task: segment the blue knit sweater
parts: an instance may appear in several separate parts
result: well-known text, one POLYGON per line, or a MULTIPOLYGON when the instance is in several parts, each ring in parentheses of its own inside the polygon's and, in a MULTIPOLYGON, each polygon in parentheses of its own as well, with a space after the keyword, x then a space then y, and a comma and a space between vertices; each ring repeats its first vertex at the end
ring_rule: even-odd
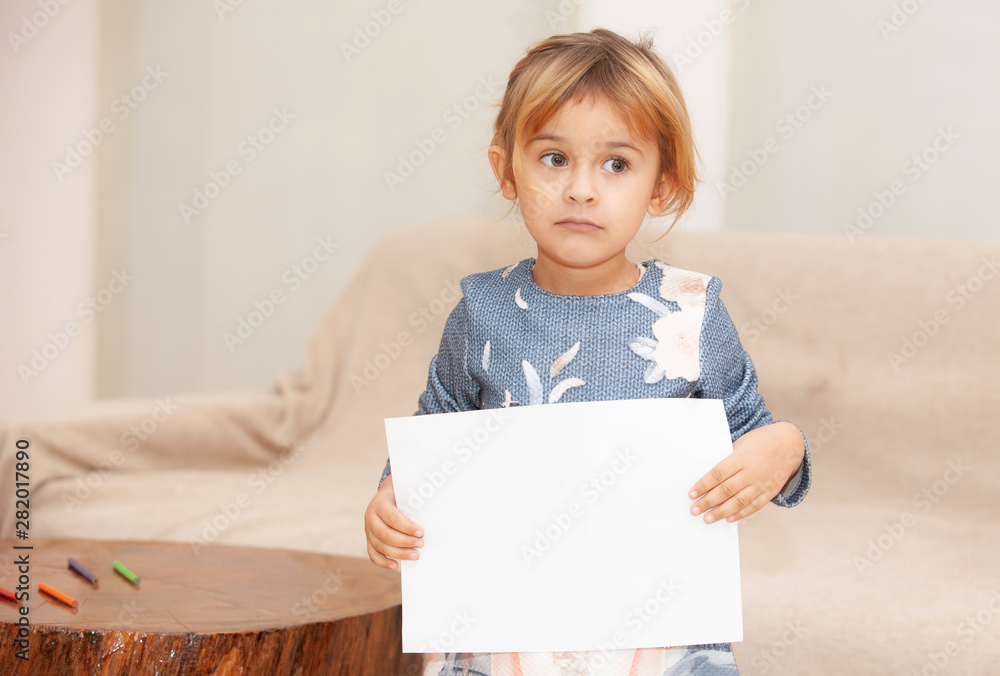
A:
MULTIPOLYGON (((714 398, 723 400, 733 441, 748 431, 773 422, 758 389, 755 369, 719 296, 720 279, 679 269, 654 259, 638 265, 641 275, 634 287, 621 293, 591 296, 557 295, 536 286, 531 273, 535 260, 530 258, 503 269, 467 276, 461 284, 464 295, 447 320, 438 354, 431 361, 426 389, 420 396, 416 415, 559 402, 678 397, 714 398)), ((446 653, 429 655, 428 673, 484 675, 518 673, 511 665, 518 664, 536 673, 590 673, 591 660, 614 660, 619 671, 646 675, 711 673, 736 675, 737 669, 728 643, 684 647, 613 651, 609 653, 446 653)), ((804 436, 805 456, 798 470, 772 502, 789 507, 799 504, 811 486, 810 452, 804 436)), ((391 471, 388 459, 379 485, 391 471)))
MULTIPOLYGON (((719 296, 722 280, 650 260, 638 265, 641 275, 634 287, 619 293, 591 296, 556 295, 537 286, 531 277, 535 260, 529 258, 506 268, 470 275, 460 282, 464 295, 447 320, 438 354, 431 359, 427 387, 419 399, 417 415, 543 403, 677 397, 717 398, 724 402, 733 441, 745 433, 774 421, 757 389, 756 371, 719 296)), ((811 487, 810 450, 803 434, 805 457, 798 471, 772 501, 788 508, 799 503, 811 487)), ((378 486, 392 469, 388 460, 378 486)))

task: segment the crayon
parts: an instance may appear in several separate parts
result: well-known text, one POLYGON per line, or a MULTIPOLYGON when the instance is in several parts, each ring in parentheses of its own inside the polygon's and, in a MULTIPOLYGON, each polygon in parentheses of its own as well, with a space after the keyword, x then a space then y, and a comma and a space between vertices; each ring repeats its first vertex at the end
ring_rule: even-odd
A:
POLYGON ((97 585, 97 577, 73 558, 68 558, 68 567, 89 581, 92 585, 97 585))
POLYGON ((4 588, 0 587, 0 596, 11 601, 16 603, 18 602, 14 593, 11 591, 4 588))
POLYGON ((67 605, 74 608, 78 606, 77 601, 71 597, 43 582, 39 582, 38 585, 39 590, 44 592, 52 596, 67 605))
POLYGON ((131 571, 118 561, 116 559, 113 563, 113 569, 135 585, 139 584, 139 579, 131 571))

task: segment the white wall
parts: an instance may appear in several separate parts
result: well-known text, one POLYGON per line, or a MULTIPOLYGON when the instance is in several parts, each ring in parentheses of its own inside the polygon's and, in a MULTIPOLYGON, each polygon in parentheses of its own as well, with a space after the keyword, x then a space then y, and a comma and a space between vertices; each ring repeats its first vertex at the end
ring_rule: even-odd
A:
POLYGON ((780 147, 727 202, 727 228, 823 233, 846 237, 860 227, 859 237, 916 237, 996 240, 1000 234, 1000 191, 995 190, 1000 174, 1000 61, 996 55, 1000 36, 1000 4, 983 0, 936 2, 901 1, 812 3, 776 0, 752 3, 735 29, 730 166, 742 164, 770 135, 780 147), (825 87, 832 96, 815 110, 802 109, 813 87, 825 87), (777 121, 790 114, 804 120, 783 135, 774 128, 777 121), (942 153, 932 149, 940 128, 950 129, 961 138, 937 141, 942 153), (929 160, 923 169, 911 159, 926 152, 929 160), (891 199, 884 193, 898 180, 899 194, 891 199), (877 202, 875 192, 882 193, 887 209, 877 202), (869 223, 859 209, 876 216, 869 223))
POLYGON ((51 18, 34 2, 17 0, 0 4, 0 25, 4 38, 0 48, 0 88, 4 98, 0 128, 0 319, 0 411, 6 412, 24 404, 61 405, 92 398, 95 391, 95 351, 98 314, 81 303, 100 290, 106 270, 94 269, 97 164, 91 154, 69 173, 58 177, 51 164, 64 158, 66 144, 88 143, 82 134, 97 107, 99 4, 84 0, 62 7, 51 18))
MULTIPOLYGON (((659 50, 672 62, 682 81, 709 178, 684 226, 838 233, 893 180, 904 179, 907 190, 863 236, 996 237, 1000 91, 995 47, 1000 37, 1000 8, 986 0, 928 3, 884 39, 876 21, 891 18, 893 2, 823 6, 787 1, 716 0, 700 3, 592 0, 426 3, 380 0, 351 3, 244 1, 220 17, 212 3, 195 0, 77 0, 65 6, 17 53, 8 43, 0 60, 0 84, 6 96, 0 133, 0 306, 7 323, 0 335, 0 405, 4 411, 80 401, 90 398, 270 386, 277 372, 298 368, 308 337, 378 237, 407 222, 465 214, 495 217, 506 212, 485 160, 493 111, 474 98, 481 79, 501 83, 529 44, 552 33, 606 26, 630 34, 654 27, 659 50), (17 376, 17 367, 76 315, 76 305, 107 287, 116 269, 134 277, 101 312, 28 387, 17 376), (719 189, 775 129, 775 121, 808 100, 810 87, 826 85, 833 94, 735 193, 724 199, 719 189), (82 165, 59 182, 50 164, 104 119, 114 127, 82 165), (962 135, 917 182, 902 172, 907 158, 932 144, 939 125, 962 135), (286 300, 231 353, 222 337, 276 289, 286 300), (383 176, 438 128, 447 138, 393 191, 383 176), (241 171, 188 223, 178 209, 233 161, 241 171), (315 249, 317 239, 330 238, 339 248, 293 292, 288 276, 315 249), (277 107, 295 116, 251 161, 239 145, 265 128, 277 107), (348 61, 340 48, 367 26, 376 36, 348 61), (453 130, 445 112, 470 97, 476 108, 453 130), (145 99, 123 109, 123 96, 145 99)), ((5 36, 40 9, 33 0, 5 2, 0 21, 5 36)))

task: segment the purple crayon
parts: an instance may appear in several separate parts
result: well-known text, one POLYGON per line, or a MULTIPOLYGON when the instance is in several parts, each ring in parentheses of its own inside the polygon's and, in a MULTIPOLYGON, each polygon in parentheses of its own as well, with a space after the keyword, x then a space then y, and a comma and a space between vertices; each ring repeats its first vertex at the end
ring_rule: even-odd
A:
POLYGON ((71 569, 86 579, 93 585, 97 585, 97 579, 95 575, 88 570, 73 558, 68 558, 68 564, 71 569))

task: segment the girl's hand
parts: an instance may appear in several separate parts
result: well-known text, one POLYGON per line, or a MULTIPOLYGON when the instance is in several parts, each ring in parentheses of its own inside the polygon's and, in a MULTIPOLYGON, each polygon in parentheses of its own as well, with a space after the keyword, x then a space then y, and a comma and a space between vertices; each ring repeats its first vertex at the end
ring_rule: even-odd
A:
POLYGON ((725 519, 732 522, 749 516, 768 504, 796 472, 803 460, 805 450, 801 434, 795 426, 786 422, 777 422, 752 430, 738 438, 733 445, 733 452, 706 474, 691 488, 689 495, 692 499, 700 497, 691 508, 691 513, 696 515, 709 511, 704 517, 706 524, 725 519))
POLYGON ((372 562, 383 568, 397 569, 398 563, 392 559, 416 559, 420 556, 416 548, 423 547, 423 533, 419 526, 400 513, 396 505, 391 473, 385 479, 367 508, 364 519, 368 553, 372 562))

